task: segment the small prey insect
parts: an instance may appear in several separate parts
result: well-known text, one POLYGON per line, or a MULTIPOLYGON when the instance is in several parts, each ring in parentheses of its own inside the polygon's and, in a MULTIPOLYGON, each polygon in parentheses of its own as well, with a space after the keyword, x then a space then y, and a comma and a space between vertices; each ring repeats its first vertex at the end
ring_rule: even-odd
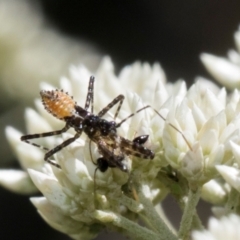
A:
POLYGON ((84 109, 80 106, 66 93, 62 90, 42 91, 40 93, 44 107, 51 114, 57 118, 66 122, 65 126, 60 130, 38 134, 30 134, 21 137, 21 140, 32 145, 43 149, 47 151, 44 157, 45 161, 61 169, 60 165, 49 159, 54 154, 70 144, 80 137, 83 131, 87 135, 90 140, 89 148, 92 161, 97 167, 95 171, 95 175, 98 168, 101 172, 105 172, 108 168, 118 168, 124 172, 128 172, 128 168, 123 162, 126 156, 134 156, 145 159, 154 159, 154 152, 142 145, 148 140, 148 135, 142 135, 135 138, 131 141, 121 136, 117 133, 117 129, 121 126, 123 122, 130 118, 135 114, 151 106, 146 106, 133 113, 118 123, 115 122, 121 108, 124 99, 124 95, 119 95, 114 99, 96 115, 93 113, 94 103, 94 82, 95 78, 91 76, 89 81, 88 90, 84 109), (50 150, 35 143, 30 142, 29 140, 38 138, 47 137, 64 133, 71 127, 76 131, 76 134, 59 145, 50 150), (96 162, 93 161, 90 147, 91 141, 96 144, 101 157, 96 160, 96 162), (102 118, 115 104, 119 104, 116 111, 112 122, 102 118))

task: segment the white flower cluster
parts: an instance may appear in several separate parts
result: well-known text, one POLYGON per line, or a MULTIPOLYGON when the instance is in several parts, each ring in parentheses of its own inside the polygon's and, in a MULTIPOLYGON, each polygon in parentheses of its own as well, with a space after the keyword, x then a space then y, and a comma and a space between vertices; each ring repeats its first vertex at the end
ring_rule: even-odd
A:
MULTIPOLYGON (((28 171, 33 182, 45 197, 32 198, 33 203, 43 218, 53 227, 67 234, 75 239, 93 239, 104 227, 113 228, 119 228, 128 235, 137 238, 134 234, 139 233, 143 239, 176 239, 172 232, 165 229, 164 224, 154 216, 150 202, 156 203, 165 197, 173 182, 182 188, 182 195, 176 192, 172 192, 179 202, 184 203, 188 212, 184 212, 179 235, 181 239, 191 227, 191 219, 196 216, 195 208, 200 196, 201 188, 203 199, 215 204, 226 204, 224 209, 215 210, 215 214, 228 213, 233 205, 236 210, 239 204, 233 201, 239 196, 240 187, 240 149, 239 145, 240 141, 240 95, 238 90, 234 90, 229 96, 224 88, 220 88, 206 80, 200 79, 187 90, 185 81, 179 81, 173 84, 166 83, 165 75, 159 64, 152 65, 136 63, 123 69, 117 77, 114 73, 114 68, 110 59, 106 57, 95 74, 96 81, 94 91, 94 110, 96 114, 119 94, 124 94, 126 98, 120 111, 117 122, 144 106, 149 104, 153 107, 140 112, 129 119, 122 125, 118 132, 122 137, 132 140, 137 136, 145 134, 149 135, 149 139, 145 146, 155 152, 155 158, 150 160, 126 157, 126 161, 130 174, 110 168, 104 173, 98 171, 94 180, 95 166, 91 159, 90 148, 95 161, 100 156, 95 145, 89 143, 89 139, 84 135, 76 141, 56 154, 54 159, 61 165, 61 170, 43 162, 43 151, 19 141, 21 134, 9 126, 6 131, 8 139, 20 161, 22 168, 28 171), (141 216, 155 231, 151 231, 132 222, 141 216), (186 199, 187 188, 191 192, 186 199), (161 118, 159 114, 166 119, 161 118), (234 188, 233 192, 230 187, 234 188)), ((70 68, 70 77, 60 79, 60 88, 72 95, 80 106, 84 106, 90 73, 84 66, 70 68)), ((27 108, 26 115, 27 129, 29 133, 41 133, 61 129, 64 123, 55 119, 45 111, 40 101, 36 100, 37 111, 27 108)), ((29 193, 35 191, 27 172, 1 170, 0 184, 14 191, 29 193)), ((51 148, 74 134, 73 130, 60 136, 40 139, 37 143, 51 148)), ((203 60, 209 69, 214 70, 216 61, 211 62, 206 60, 210 56, 205 54, 203 60)), ((40 88, 47 90, 56 89, 44 82, 40 88)), ((112 119, 114 112, 114 108, 105 116, 108 120, 112 119)))
MULTIPOLYGON (((41 149, 30 146, 24 142, 20 142, 20 138, 23 134, 8 126, 6 133, 9 141, 20 161, 22 168, 30 173, 31 179, 25 172, 2 170, 0 182, 6 187, 16 192, 29 193, 37 190, 32 187, 32 181, 43 194, 45 198, 32 198, 32 201, 42 216, 50 225, 59 230, 66 233, 75 239, 92 239, 103 227, 96 210, 99 209, 125 215, 129 218, 135 218, 133 213, 140 210, 137 203, 134 210, 128 210, 127 206, 132 203, 122 193, 122 188, 128 181, 129 175, 117 169, 110 169, 103 173, 98 170, 94 180, 94 172, 96 167, 91 160, 89 148, 89 141, 84 134, 76 141, 56 154, 56 160, 61 166, 61 170, 43 162, 44 153, 41 149)), ((165 76, 158 63, 152 67, 147 64, 136 63, 123 69, 118 78, 114 74, 113 65, 109 58, 105 58, 95 75, 96 80, 94 90, 94 112, 97 113, 119 94, 126 93, 126 98, 117 120, 119 121, 144 106, 142 99, 148 99, 156 86, 157 82, 165 83, 165 76), (140 98, 135 92, 138 86, 140 98), (124 90, 128 86, 128 91, 124 90)), ((120 127, 119 134, 129 140, 139 135, 146 134, 150 135, 147 145, 151 148, 160 149, 150 126, 154 114, 153 110, 139 112, 120 127)), ((80 106, 84 106, 90 73, 84 66, 77 67, 71 66, 70 71, 70 79, 64 78, 60 79, 60 88, 69 93, 80 106)), ((37 111, 30 109, 26 110, 27 133, 41 133, 61 129, 65 123, 56 119, 46 112, 40 100, 36 100, 37 111)), ((152 163, 161 161, 141 159, 135 158, 133 162, 134 168, 142 171, 144 182, 151 182, 152 188, 146 187, 144 191, 147 197, 152 200, 161 195, 165 196, 167 191, 160 190, 161 184, 155 178, 162 163, 156 165, 152 163)), ((59 136, 39 139, 38 143, 49 148, 57 145, 74 134, 74 130, 59 136)), ((93 159, 96 160, 99 156, 96 146, 91 144, 93 159)), ((46 83, 42 83, 41 88, 50 90, 56 88, 46 83)), ((152 122, 156 129, 157 120, 161 122, 163 128, 164 122, 159 116, 152 122)), ((113 119, 114 109, 107 114, 106 118, 113 119)), ((131 170, 132 161, 127 157, 127 165, 131 170)))
POLYGON ((219 220, 215 218, 211 218, 209 221, 208 228, 210 230, 198 231, 194 231, 192 235, 193 235, 193 240, 224 240, 228 239, 231 240, 240 239, 240 231, 239 226, 240 222, 240 218, 238 215, 232 214, 227 217, 223 217, 219 220))

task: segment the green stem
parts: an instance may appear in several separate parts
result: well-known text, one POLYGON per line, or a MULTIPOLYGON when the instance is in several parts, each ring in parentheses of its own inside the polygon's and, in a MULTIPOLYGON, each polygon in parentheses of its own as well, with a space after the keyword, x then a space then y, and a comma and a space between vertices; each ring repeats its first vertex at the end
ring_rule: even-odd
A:
POLYGON ((184 240, 189 238, 189 235, 191 228, 194 214, 196 213, 196 208, 197 204, 199 201, 201 192, 201 188, 199 188, 195 190, 189 189, 188 197, 187 202, 185 207, 180 225, 179 233, 178 235, 180 239, 184 239, 184 240))
MULTIPOLYGON (((166 171, 163 171, 158 174, 158 179, 169 189, 171 193, 178 203, 181 210, 183 211, 185 207, 186 204, 185 203, 183 200, 183 196, 185 196, 188 192, 189 188, 187 180, 180 174, 178 172, 177 177, 177 181, 173 178, 169 178, 169 176, 166 171)), ((197 229, 204 229, 204 228, 200 219, 196 212, 194 212, 192 228, 197 229)), ((169 171, 171 172, 171 168, 169 171)))
POLYGON ((175 228, 170 221, 166 215, 163 209, 161 204, 160 203, 156 205, 155 208, 155 209, 160 217, 160 218, 164 219, 163 220, 171 231, 172 231, 176 236, 177 232, 175 228))
POLYGON ((196 212, 196 210, 193 217, 192 228, 192 229, 203 230, 205 229, 203 225, 201 220, 196 212))
POLYGON ((176 240, 177 238, 160 217, 156 211, 152 203, 149 199, 144 196, 143 192, 139 191, 138 194, 140 202, 143 204, 144 208, 142 212, 141 213, 141 217, 143 217, 143 221, 145 219, 147 219, 148 223, 149 224, 161 235, 161 239, 168 240, 176 240))
POLYGON ((106 212, 98 210, 97 210, 94 217, 100 221, 105 224, 110 223, 117 227, 118 227, 124 231, 122 232, 124 232, 133 239, 136 240, 164 240, 164 238, 163 238, 152 231, 130 220, 120 215, 118 215, 112 212, 106 212))

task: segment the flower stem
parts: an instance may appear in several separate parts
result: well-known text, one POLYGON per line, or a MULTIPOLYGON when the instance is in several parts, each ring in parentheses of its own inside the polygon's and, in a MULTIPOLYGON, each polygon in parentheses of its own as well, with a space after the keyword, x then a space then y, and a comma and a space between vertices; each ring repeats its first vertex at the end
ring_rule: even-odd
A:
POLYGON ((199 230, 203 230, 204 228, 203 224, 202 224, 201 220, 198 215, 196 211, 195 212, 193 217, 192 228, 199 230))
POLYGON ((154 207, 152 203, 149 199, 144 196, 143 192, 139 191, 138 194, 140 202, 143 204, 144 208, 140 215, 144 221, 146 218, 148 222, 152 227, 154 229, 161 235, 161 239, 168 240, 173 240, 177 239, 177 238, 160 217, 154 207))
POLYGON ((160 217, 161 217, 168 227, 173 233, 175 235, 177 234, 177 230, 175 228, 172 224, 170 220, 169 220, 164 211, 161 204, 159 202, 159 204, 155 206, 155 209, 160 217))
POLYGON ((199 201, 201 192, 201 188, 197 188, 196 190, 189 189, 188 198, 183 214, 182 219, 180 225, 179 233, 178 235, 180 239, 189 239, 189 234, 191 229, 193 218, 196 212, 196 208, 197 204, 199 201))
POLYGON ((133 239, 140 240, 150 240, 148 239, 155 240, 164 240, 163 236, 158 235, 152 231, 144 227, 143 227, 136 223, 120 215, 118 215, 112 212, 107 212, 99 210, 98 209, 95 213, 95 218, 106 224, 106 223, 110 223, 114 225, 115 227, 119 227, 121 229, 129 236, 133 239))

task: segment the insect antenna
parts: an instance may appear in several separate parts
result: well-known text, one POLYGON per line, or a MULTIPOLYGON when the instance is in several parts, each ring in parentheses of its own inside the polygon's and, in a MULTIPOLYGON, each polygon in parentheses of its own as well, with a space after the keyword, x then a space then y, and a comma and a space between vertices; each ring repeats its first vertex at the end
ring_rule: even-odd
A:
POLYGON ((151 106, 150 105, 146 105, 148 106, 145 106, 139 109, 135 112, 131 114, 118 123, 116 124, 116 128, 118 128, 126 121, 130 118, 134 116, 136 114, 148 108, 150 108, 161 118, 166 122, 181 135, 191 151, 192 149, 192 147, 185 136, 182 131, 181 131, 175 126, 171 123, 166 121, 168 120, 167 119, 161 115, 158 111, 151 106))
POLYGON ((137 110, 137 111, 131 114, 122 120, 118 123, 116 124, 116 128, 119 128, 122 124, 123 123, 128 120, 128 119, 132 117, 136 114, 146 109, 152 107, 149 105, 147 106, 146 106, 137 110))
POLYGON ((181 131, 175 126, 171 123, 166 121, 168 120, 162 116, 159 112, 150 106, 148 107, 152 108, 153 112, 154 110, 156 114, 160 117, 166 122, 181 135, 185 141, 191 151, 192 151, 192 147, 191 145, 185 136, 182 131, 181 131))
POLYGON ((94 162, 93 159, 91 145, 92 141, 90 138, 89 145, 89 151, 91 160, 93 164, 97 166, 97 163, 94 162))
POLYGON ((96 195, 96 176, 97 170, 101 169, 100 168, 98 164, 94 162, 92 154, 92 152, 91 145, 92 141, 90 138, 89 145, 89 151, 91 160, 94 165, 97 166, 94 171, 93 179, 94 189, 94 199, 96 195))
POLYGON ((98 166, 97 166, 94 171, 94 176, 93 174, 94 180, 93 179, 94 188, 94 200, 96 197, 96 173, 99 168, 98 166))

